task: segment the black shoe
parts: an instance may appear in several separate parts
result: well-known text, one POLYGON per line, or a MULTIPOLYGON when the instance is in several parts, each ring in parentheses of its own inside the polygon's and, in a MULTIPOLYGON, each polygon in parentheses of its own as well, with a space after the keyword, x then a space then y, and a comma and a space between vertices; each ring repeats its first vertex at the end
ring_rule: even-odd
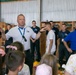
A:
POLYGON ((64 68, 60 67, 59 68, 60 71, 64 71, 64 68))

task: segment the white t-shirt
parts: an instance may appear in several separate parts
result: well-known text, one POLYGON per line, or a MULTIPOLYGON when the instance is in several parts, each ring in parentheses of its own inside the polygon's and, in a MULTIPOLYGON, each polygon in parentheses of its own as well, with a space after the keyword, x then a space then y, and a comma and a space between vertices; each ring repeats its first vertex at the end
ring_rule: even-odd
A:
POLYGON ((76 75, 76 54, 74 54, 70 56, 67 63, 65 67, 65 70, 72 75, 76 75))
POLYGON ((48 53, 50 41, 52 39, 53 40, 53 44, 51 50, 50 49, 52 55, 54 53, 56 49, 55 42, 55 32, 54 34, 53 30, 50 30, 47 35, 46 42, 46 53, 48 53))
POLYGON ((20 27, 17 26, 13 28, 9 30, 9 31, 6 35, 6 39, 8 40, 11 36, 13 38, 13 42, 17 41, 21 42, 24 46, 24 50, 26 50, 30 49, 30 37, 35 38, 36 38, 36 33, 34 33, 34 31, 29 27, 23 27, 25 28, 24 29, 23 29, 20 29, 20 31, 19 30, 18 28, 20 27), (22 34, 23 34, 23 32, 26 39, 27 40, 26 43, 22 37, 21 33, 20 33, 21 30, 22 34), (24 31, 24 30, 25 29, 25 34, 24 31))
POLYGON ((36 70, 36 75, 52 75, 52 68, 49 66, 45 64, 42 64, 38 66, 36 70))
POLYGON ((30 71, 28 65, 24 64, 23 68, 22 69, 18 74, 19 75, 30 75, 30 71))

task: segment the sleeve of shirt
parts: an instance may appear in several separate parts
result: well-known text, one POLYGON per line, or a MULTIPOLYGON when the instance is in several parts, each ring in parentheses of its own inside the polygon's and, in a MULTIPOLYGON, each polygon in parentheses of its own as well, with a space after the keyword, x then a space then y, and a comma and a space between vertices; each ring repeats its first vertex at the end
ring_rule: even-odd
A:
POLYGON ((75 63, 74 65, 74 60, 72 56, 69 57, 71 58, 69 58, 67 63, 65 67, 65 70, 72 75, 73 75, 74 67, 75 63))
POLYGON ((69 42, 71 37, 69 33, 68 36, 64 38, 64 41, 68 42, 68 40, 69 42))
POLYGON ((31 36, 34 40, 36 38, 36 34, 31 28, 31 36))
POLYGON ((12 30, 11 28, 6 34, 6 39, 8 40, 11 36, 12 38, 12 33, 13 35, 12 30))
POLYGON ((40 29, 37 25, 37 34, 40 30, 40 29))
POLYGON ((50 40, 54 38, 54 33, 50 32, 49 38, 50 40))

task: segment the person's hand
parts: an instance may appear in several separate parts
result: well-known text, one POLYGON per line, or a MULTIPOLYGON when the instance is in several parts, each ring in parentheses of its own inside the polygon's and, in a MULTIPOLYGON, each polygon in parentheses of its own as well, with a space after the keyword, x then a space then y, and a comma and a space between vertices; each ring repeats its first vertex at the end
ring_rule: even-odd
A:
POLYGON ((39 31, 42 32, 46 31, 45 28, 43 28, 39 31))
POLYGON ((6 54, 3 47, 0 47, 0 55, 3 56, 6 54))
POLYGON ((69 47, 67 50, 71 53, 72 53, 72 51, 69 47))
POLYGON ((34 44, 36 40, 31 38, 30 36, 31 41, 32 41, 34 44))
POLYGON ((36 40, 32 40, 32 41, 34 44, 36 40))
POLYGON ((1 33, 5 33, 5 32, 0 26, 0 31, 1 33))

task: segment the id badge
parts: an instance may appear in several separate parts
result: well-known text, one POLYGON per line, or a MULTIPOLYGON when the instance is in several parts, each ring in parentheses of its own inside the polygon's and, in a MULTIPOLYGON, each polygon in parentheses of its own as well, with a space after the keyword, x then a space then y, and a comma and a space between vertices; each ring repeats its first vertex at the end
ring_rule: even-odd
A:
POLYGON ((27 41, 25 37, 26 36, 22 36, 25 42, 27 41))

